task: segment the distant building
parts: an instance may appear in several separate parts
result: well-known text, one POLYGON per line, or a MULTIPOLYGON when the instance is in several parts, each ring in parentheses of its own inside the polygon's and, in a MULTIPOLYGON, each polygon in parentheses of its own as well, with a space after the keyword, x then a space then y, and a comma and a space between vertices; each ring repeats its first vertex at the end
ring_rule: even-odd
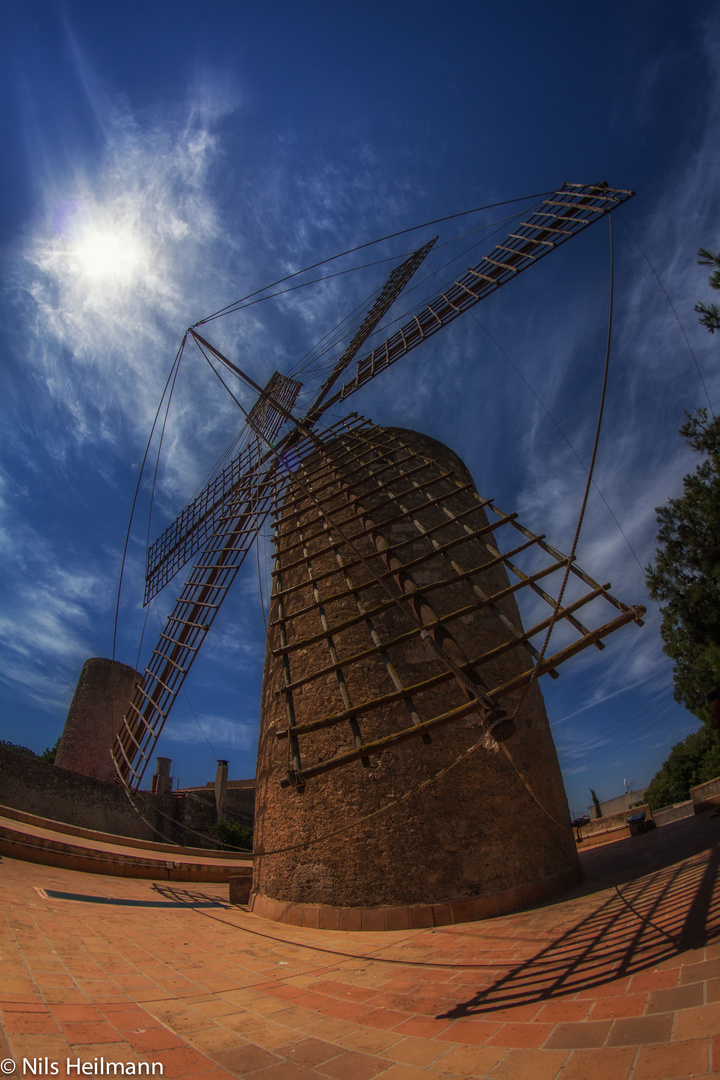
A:
POLYGON ((606 801, 600 802, 601 815, 598 815, 594 805, 588 807, 591 818, 595 819, 599 816, 605 817, 628 810, 632 806, 643 802, 646 789, 638 789, 640 790, 631 791, 606 801))

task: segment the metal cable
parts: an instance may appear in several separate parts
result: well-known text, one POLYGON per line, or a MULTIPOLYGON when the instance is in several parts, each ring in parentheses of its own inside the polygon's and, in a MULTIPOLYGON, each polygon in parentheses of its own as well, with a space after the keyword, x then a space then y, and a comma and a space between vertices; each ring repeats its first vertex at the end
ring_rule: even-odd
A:
POLYGON ((437 218, 412 227, 400 230, 368 242, 358 245, 332 256, 319 261, 263 287, 228 305, 209 316, 193 324, 192 329, 217 318, 233 310, 245 301, 257 296, 271 288, 290 280, 302 274, 345 256, 383 242, 427 227, 489 209, 518 202, 539 199, 554 193, 554 191, 545 191, 536 194, 504 200, 437 218))
MULTIPOLYGON (((593 448, 585 488, 569 558, 550 622, 538 657, 530 678, 512 715, 512 720, 516 717, 533 685, 538 679, 538 669, 543 659, 548 646, 552 632, 559 618, 564 592, 569 579, 571 562, 575 556, 589 496, 598 449, 603 417, 609 369, 613 314, 614 278, 614 260, 612 222, 612 213, 608 214, 610 246, 610 294, 605 361, 601 394, 593 448)), ((504 743, 500 743, 501 748, 530 795, 541 810, 557 825, 562 828, 573 828, 571 823, 559 822, 549 810, 543 805, 535 794, 504 743)))

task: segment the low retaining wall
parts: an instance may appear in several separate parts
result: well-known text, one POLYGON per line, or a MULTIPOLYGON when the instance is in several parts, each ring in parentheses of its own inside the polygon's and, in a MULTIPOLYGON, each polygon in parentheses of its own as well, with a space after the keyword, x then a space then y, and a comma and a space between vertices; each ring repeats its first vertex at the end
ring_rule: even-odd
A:
MULTIPOLYGON (((254 780, 228 781, 223 817, 235 821, 252 828, 254 824, 255 790, 254 780)), ((202 787, 183 788, 176 794, 183 795, 191 795, 210 803, 214 808, 215 802, 214 783, 211 782, 202 787)))
POLYGON ((134 810, 122 788, 115 783, 96 779, 52 765, 37 758, 0 746, 0 802, 16 810, 72 825, 89 828, 114 835, 181 845, 202 846, 204 838, 188 830, 205 834, 214 820, 214 802, 188 795, 179 798, 142 793, 136 801, 142 816, 134 810))
POLYGON ((690 795, 692 800, 694 813, 699 814, 710 810, 714 810, 720 808, 720 776, 703 784, 690 788, 690 795))
POLYGON ((631 830, 627 823, 627 819, 632 816, 644 812, 646 822, 655 824, 652 812, 648 804, 644 804, 606 817, 591 820, 588 824, 580 827, 579 834, 581 846, 589 846, 621 839, 631 835, 631 830))
POLYGON ((178 847, 167 849, 176 856, 172 859, 154 859, 135 856, 128 858, 119 853, 113 854, 95 849, 90 845, 85 849, 58 840, 40 839, 15 835, 0 826, 0 856, 87 873, 162 881, 223 883, 239 875, 244 875, 249 895, 253 869, 249 866, 244 868, 232 864, 210 861, 202 863, 189 859, 185 861, 178 857, 178 847))
POLYGON ((694 805, 691 799, 685 802, 662 808, 655 811, 653 815, 657 825, 661 826, 684 818, 693 816, 694 810, 694 805))

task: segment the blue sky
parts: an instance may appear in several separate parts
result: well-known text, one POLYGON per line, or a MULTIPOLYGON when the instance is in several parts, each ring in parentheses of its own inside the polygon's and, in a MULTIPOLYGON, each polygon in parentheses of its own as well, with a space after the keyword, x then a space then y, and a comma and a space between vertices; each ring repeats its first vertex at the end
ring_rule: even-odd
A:
MULTIPOLYGON (((641 568, 653 556, 656 506, 677 493, 693 461, 675 434, 686 411, 708 403, 720 408, 717 342, 697 325, 693 305, 707 296, 706 272, 695 263, 698 246, 720 247, 720 16, 715 3, 611 2, 603 7, 514 1, 503 5, 404 3, 128 2, 124 4, 5 0, 0 13, 6 49, 1 79, 0 239, 2 264, 2 381, 0 687, 1 737, 40 750, 57 739, 84 658, 110 654, 121 555, 138 468, 164 381, 186 326, 277 278, 366 241, 454 212, 554 188, 565 180, 632 188, 638 193, 615 220, 615 302, 611 374, 595 481, 626 537, 594 491, 577 553, 580 564, 627 603, 648 603, 641 568), (694 360, 655 275, 659 276, 694 351, 694 360)), ((377 422, 415 427, 450 444, 469 465, 480 491, 565 550, 571 545, 593 438, 604 356, 609 282, 608 229, 602 222, 457 322, 427 353, 419 350, 353 399, 352 406, 377 422)), ((657 614, 651 604, 646 625, 617 633, 604 652, 588 651, 544 689, 572 810, 584 810, 592 786, 603 799, 648 782, 673 744, 697 725, 672 699, 670 665, 661 652, 657 614)), ((229 758, 231 778, 253 775, 264 636, 257 575, 267 598, 270 555, 265 541, 249 559, 178 702, 159 747, 183 785, 212 778, 217 757, 229 758)), ((213 325, 213 341, 262 384, 275 368, 286 370, 387 275, 384 264, 262 303, 213 325)), ((152 536, 183 507, 238 429, 237 410, 197 354, 185 361, 165 436, 152 536)), ((140 518, 129 547, 120 611, 117 658, 135 664, 144 614, 141 607, 146 524, 140 518)), ((496 210, 470 223, 441 226, 441 241, 502 215, 496 210)), ((412 242, 406 237, 372 250, 381 259, 406 252, 412 242)), ((144 649, 156 633, 164 599, 150 611, 144 649)))

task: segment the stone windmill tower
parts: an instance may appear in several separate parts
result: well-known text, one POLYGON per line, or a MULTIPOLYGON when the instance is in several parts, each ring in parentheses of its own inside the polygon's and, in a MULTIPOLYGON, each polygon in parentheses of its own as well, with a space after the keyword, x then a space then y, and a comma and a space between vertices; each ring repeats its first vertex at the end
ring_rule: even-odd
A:
MULTIPOLYGON (((626 607, 555 548, 478 494, 464 465, 448 447, 413 431, 377 427, 355 413, 329 428, 321 423, 324 414, 475 304, 626 200, 632 193, 601 186, 565 185, 527 214, 502 243, 419 310, 384 343, 357 361, 357 353, 430 251, 433 240, 395 270, 304 416, 294 410, 301 384, 275 373, 247 417, 247 440, 240 453, 181 514, 149 551, 146 603, 200 551, 133 697, 112 751, 118 777, 136 790, 172 704, 258 529, 271 516, 274 529, 275 561, 263 689, 257 780, 254 910, 266 917, 298 924, 345 929, 387 929, 457 922, 515 908, 570 886, 580 874, 562 781, 537 678, 631 620, 639 622, 644 610, 626 607), (517 605, 530 596, 530 624, 523 627, 517 605), (559 629, 560 646, 549 649, 547 633, 559 629), (354 377, 342 382, 354 360, 354 377)), ((251 380, 199 334, 196 326, 188 331, 200 347, 254 386, 251 380)))

